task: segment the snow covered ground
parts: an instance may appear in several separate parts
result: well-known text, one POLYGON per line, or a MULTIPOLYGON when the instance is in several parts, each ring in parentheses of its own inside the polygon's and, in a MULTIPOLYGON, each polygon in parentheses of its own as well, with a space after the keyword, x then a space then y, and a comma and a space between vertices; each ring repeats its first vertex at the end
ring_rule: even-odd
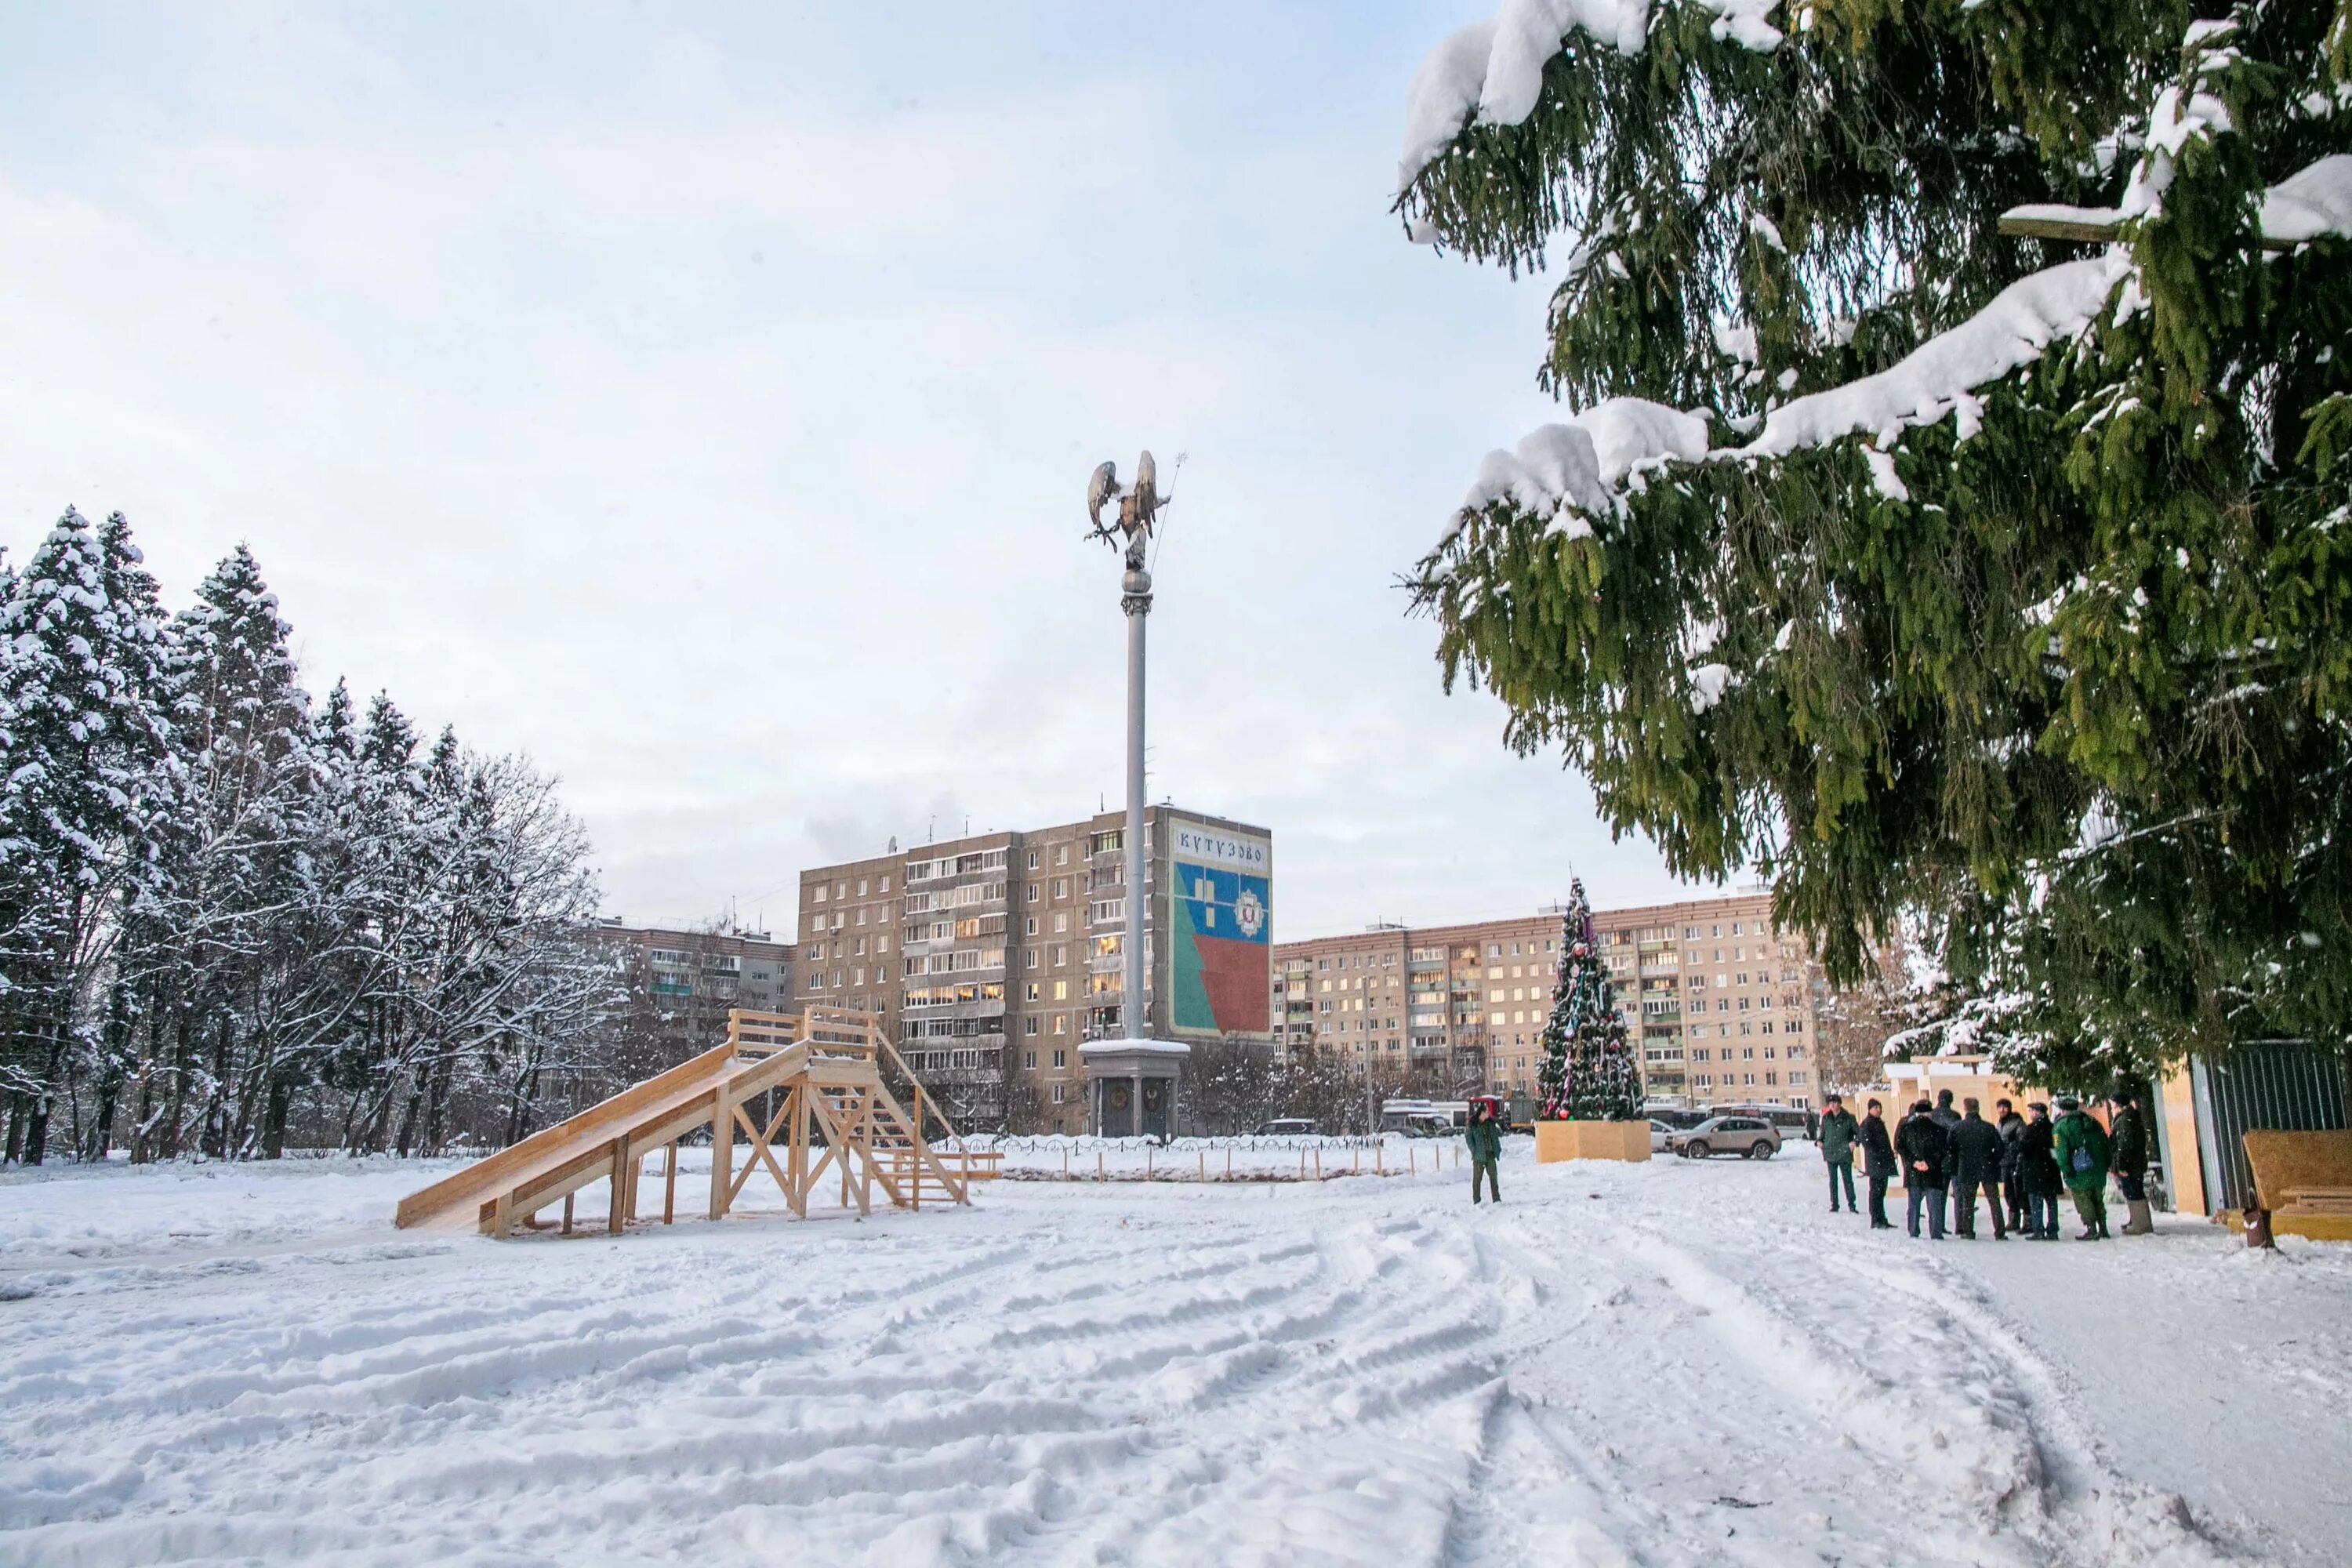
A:
POLYGON ((363 1163, 0 1174, 0 1563, 2046 1563, 2352 1561, 2352 1249, 2296 1243, 2263 1260, 2195 1221, 2105 1246, 1911 1242, 1825 1213, 1819 1163, 1802 1145, 1771 1163, 1533 1166, 1526 1140, 1510 1141, 1504 1209, 1473 1209, 1455 1173, 1298 1184, 998 1182, 969 1210, 798 1222, 758 1215, 588 1238, 490 1241, 391 1232, 391 1205, 436 1170, 363 1163))

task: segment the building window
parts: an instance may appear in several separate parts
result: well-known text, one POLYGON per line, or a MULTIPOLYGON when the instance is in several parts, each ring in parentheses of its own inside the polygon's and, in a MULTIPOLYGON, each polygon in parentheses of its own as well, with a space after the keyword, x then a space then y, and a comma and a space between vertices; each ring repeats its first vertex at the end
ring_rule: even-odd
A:
POLYGON ((1069 916, 1066 910, 1056 910, 1053 916, 1053 930, 1055 933, 1060 934, 1067 932, 1069 916))
POLYGON ((1058 1037, 1067 1034, 1067 1015, 1056 1015, 1054 1018, 1053 1034, 1058 1037))
MULTIPOLYGON (((1040 851, 1033 849, 1027 852, 1026 860, 1026 868, 1033 869, 1040 868, 1040 851)), ((1033 884, 1030 895, 1034 902, 1036 894, 1033 884)))
POLYGON ((1066 980, 1058 980, 1054 983, 1055 990, 1054 996, 1056 1001, 1067 1000, 1068 995, 1068 986, 1069 983, 1066 980))
POLYGON ((1051 1100, 1054 1104, 1060 1104, 1066 1101, 1066 1084, 1056 1082, 1051 1086, 1051 1100))
POLYGON ((1032 1069, 1035 1068, 1037 1065, 1037 1054, 1035 1050, 1031 1049, 1024 1052, 1024 1064, 1025 1068, 1032 1069))
POLYGON ((1056 1068, 1065 1068, 1066 1065, 1066 1051, 1063 1048, 1055 1048, 1053 1053, 1053 1066, 1056 1068))
POLYGON ((1024 1035, 1029 1037, 1034 1037, 1039 1034, 1039 1020, 1033 1016, 1024 1019, 1024 1035))

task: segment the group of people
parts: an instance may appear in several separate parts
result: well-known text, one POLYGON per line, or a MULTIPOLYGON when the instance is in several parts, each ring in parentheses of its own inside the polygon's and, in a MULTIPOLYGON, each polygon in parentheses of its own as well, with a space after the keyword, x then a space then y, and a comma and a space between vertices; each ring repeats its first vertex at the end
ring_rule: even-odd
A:
POLYGON ((1884 1207, 1888 1183, 1900 1172, 1908 1198, 1907 1230, 1919 1237, 1924 1208, 1930 1239, 1945 1237, 1947 1199, 1952 1203, 1953 1235, 1973 1239, 1979 1192, 1990 1212, 1993 1238, 2005 1239, 2011 1230, 2034 1239, 2059 1239, 2059 1194, 2070 1194, 2082 1227, 2078 1240, 2110 1238, 2105 1187, 2112 1172, 2128 1208, 2123 1234, 2145 1234, 2154 1229, 2144 1181, 2150 1160, 2148 1128, 2136 1091, 2119 1087, 2112 1100, 2111 1126, 2104 1126, 2073 1097, 2059 1097, 2053 1121, 2049 1105, 2033 1101, 2021 1116, 2008 1099, 1995 1100, 1989 1121, 1973 1098, 1955 1111, 1950 1089, 1916 1102, 1891 1130, 1884 1121, 1881 1101, 1872 1099, 1859 1121, 1835 1094, 1829 1097, 1820 1121, 1820 1146, 1828 1167, 1832 1212, 1839 1210, 1841 1189, 1847 1212, 1857 1212, 1853 1166, 1857 1143, 1865 1163, 1872 1228, 1893 1228, 1884 1207))

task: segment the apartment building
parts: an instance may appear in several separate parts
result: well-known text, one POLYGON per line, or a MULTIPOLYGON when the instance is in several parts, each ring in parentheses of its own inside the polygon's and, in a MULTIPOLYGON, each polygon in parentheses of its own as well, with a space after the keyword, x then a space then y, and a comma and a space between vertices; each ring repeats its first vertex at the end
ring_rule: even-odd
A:
POLYGON ((605 917, 597 928, 598 937, 635 985, 652 1016, 649 1026, 666 1046, 664 1056, 679 1060, 724 1040, 726 1011, 736 1006, 767 1010, 788 1006, 794 993, 795 948, 760 931, 628 925, 616 917, 605 917))
MULTIPOLYGON (((1535 1092, 1541 1058, 1540 1039, 1561 963, 1561 911, 1556 905, 1527 917, 1434 927, 1376 926, 1350 935, 1283 943, 1275 950, 1272 988, 1280 1047, 1286 1056, 1308 1046, 1379 1077, 1398 1079, 1423 1068, 1501 1094, 1535 1092)), ((1826 991, 1802 939, 1774 928, 1767 893, 1594 911, 1594 933, 1640 1057, 1645 1093, 1653 1099, 1695 1105, 1749 1101, 1797 1105, 1817 1103, 1816 1017, 1826 991)))
MULTIPOLYGON (((1124 1032, 1125 838, 1123 813, 1106 813, 1050 827, 979 835, 803 872, 801 889, 800 1002, 829 1002, 881 1015, 910 1067, 961 1121, 1076 1132, 1173 1115, 1172 1090, 1090 1079, 1080 1046, 1124 1032)), ((1146 1032, 1174 1040, 1272 1039, 1266 1006, 1271 919, 1271 841, 1266 830, 1163 805, 1146 811, 1146 1032)))

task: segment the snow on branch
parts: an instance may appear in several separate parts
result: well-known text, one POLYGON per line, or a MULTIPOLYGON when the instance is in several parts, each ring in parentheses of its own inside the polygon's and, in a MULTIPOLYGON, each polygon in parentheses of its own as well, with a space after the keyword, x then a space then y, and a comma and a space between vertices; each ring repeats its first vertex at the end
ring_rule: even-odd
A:
POLYGON ((2329 235, 2352 239, 2352 153, 2326 156, 2268 189, 2261 207, 2259 224, 2265 240, 2297 244, 2329 235))
MULTIPOLYGON (((2256 225, 2265 248, 2282 250, 2325 237, 2352 237, 2352 153, 2325 156, 2265 191, 2256 225)), ((2051 204, 2027 204, 2006 210, 1998 224, 2004 234, 2092 242, 2112 242, 2120 237, 2124 223, 2138 215, 2126 207, 2089 207, 2051 204)))
POLYGON ((1514 450, 1489 453, 1439 550, 1453 543, 1465 520, 1503 501, 1574 539, 1591 531, 1586 518, 1619 510, 1627 488, 1668 461, 1738 461, 1781 457, 1860 432, 1874 437, 1880 450, 1871 454, 1874 483, 1892 499, 1905 499, 1886 452, 1906 427, 1929 425, 1957 412, 1961 438, 1974 435, 1980 415, 1977 389, 1999 380, 2086 330, 2133 265, 2126 250, 2118 248, 2048 268, 2010 285, 1969 320, 1928 340, 1888 370, 1791 401, 1769 412, 1759 433, 1748 445, 1709 449, 1705 417, 1638 398, 1615 398, 1531 432, 1514 450))
POLYGON ((1892 445, 1903 428, 1933 424, 1957 410, 1961 438, 1973 435, 1979 417, 1975 390, 2039 359, 2053 343, 2078 336, 2091 324, 2117 282, 2133 270, 2128 252, 2117 248, 2035 272, 2010 285, 1969 320, 1929 339, 1888 370, 1783 404, 1767 416, 1762 430, 1749 445, 1723 455, 1740 457, 1778 457, 1858 432, 1874 433, 1882 447, 1892 445))
POLYGON ((1585 515, 1615 510, 1626 480, 1639 468, 1671 458, 1696 461, 1708 455, 1708 432, 1704 418, 1640 398, 1621 396, 1530 432, 1514 449, 1489 452, 1446 540, 1450 542, 1464 518, 1480 512, 1495 502, 1506 502, 1574 539, 1591 532, 1585 515))
MULTIPOLYGON (((1408 89, 1406 131, 1400 167, 1400 194, 1470 124, 1522 124, 1539 100, 1544 67, 1579 30, 1628 56, 1644 49, 1654 10, 1654 0, 1504 0, 1494 15, 1453 33, 1425 58, 1408 89)), ((1709 31, 1759 52, 1774 49, 1784 36, 1764 20, 1780 0, 1690 0, 1717 17, 1709 31)))

